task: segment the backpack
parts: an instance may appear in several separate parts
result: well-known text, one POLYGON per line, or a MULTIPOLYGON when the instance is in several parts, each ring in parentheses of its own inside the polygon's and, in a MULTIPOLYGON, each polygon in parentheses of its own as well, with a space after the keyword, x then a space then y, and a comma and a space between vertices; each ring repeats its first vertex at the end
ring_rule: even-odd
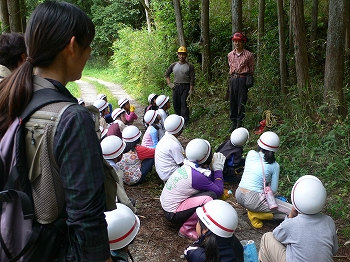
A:
POLYGON ((31 101, 22 113, 11 125, 0 142, 0 202, 1 206, 0 213, 0 261, 52 261, 60 249, 62 240, 66 238, 67 226, 60 213, 64 210, 64 198, 53 203, 50 200, 50 194, 63 196, 63 189, 58 172, 52 171, 54 175, 46 175, 35 177, 38 173, 45 173, 45 167, 50 169, 51 165, 41 165, 43 170, 35 170, 39 161, 45 160, 58 168, 53 156, 52 144, 56 128, 64 111, 73 104, 72 99, 68 98, 52 88, 44 88, 34 92, 31 101), (42 197, 42 193, 46 197, 40 201, 44 204, 36 205, 34 211, 34 202, 37 197, 42 197), (27 164, 28 150, 35 150, 29 153, 34 157, 32 165, 27 164), (44 212, 52 214, 52 217, 42 216, 44 212), (42 152, 49 153, 41 158, 42 152), (31 149, 27 148, 30 143, 31 149))

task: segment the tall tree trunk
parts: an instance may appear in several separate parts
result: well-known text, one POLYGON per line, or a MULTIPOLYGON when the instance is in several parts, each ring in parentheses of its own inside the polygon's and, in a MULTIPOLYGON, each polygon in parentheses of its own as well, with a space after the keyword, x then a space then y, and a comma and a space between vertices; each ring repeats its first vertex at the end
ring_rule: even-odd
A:
POLYGON ((289 38, 288 36, 289 40, 289 53, 292 54, 293 50, 293 32, 292 15, 293 11, 292 10, 292 1, 290 0, 289 5, 289 38))
POLYGON ((0 14, 1 28, 2 32, 10 32, 10 26, 9 15, 7 5, 7 0, 0 0, 0 14))
POLYGON ((147 26, 148 32, 151 33, 151 21, 149 15, 149 0, 145 0, 145 4, 147 7, 146 9, 145 7, 145 11, 147 26))
POLYGON ((257 53, 257 68, 259 67, 260 61, 260 47, 262 43, 262 39, 264 35, 264 25, 265 7, 265 0, 259 0, 259 6, 258 25, 258 34, 257 53))
POLYGON ((182 46, 186 46, 186 42, 185 40, 183 24, 182 17, 181 9, 180 0, 173 0, 175 13, 178 36, 179 45, 182 46))
MULTIPOLYGON (((312 9, 312 17, 310 33, 310 47, 315 47, 315 41, 317 38, 317 29, 318 11, 318 0, 313 0, 312 9)), ((309 52, 309 59, 310 65, 314 64, 315 59, 311 52, 310 54, 309 52)))
MULTIPOLYGON (((243 30, 242 29, 242 0, 232 0, 232 33, 243 30)), ((234 45, 232 42, 232 46, 234 49, 234 45)))
POLYGON ((11 32, 23 32, 22 25, 20 7, 19 0, 11 0, 7 2, 7 3, 9 15, 10 25, 11 32))
POLYGON ((307 49, 306 38, 306 32, 305 28, 304 15, 303 0, 290 0, 291 4, 291 14, 293 29, 293 34, 296 72, 297 76, 297 83, 299 91, 299 96, 302 100, 302 104, 306 107, 314 106, 311 100, 312 96, 312 90, 310 86, 310 81, 309 70, 307 49))
POLYGON ((277 0, 278 20, 279 40, 279 54, 280 74, 280 80, 281 94, 286 95, 288 91, 286 87, 287 79, 286 58, 285 38, 284 25, 284 17, 283 4, 283 0, 277 0))
POLYGON ((345 13, 346 17, 345 20, 346 36, 346 43, 345 48, 348 49, 350 48, 350 1, 345 1, 346 6, 345 7, 345 13))
POLYGON ((343 92, 344 68, 345 35, 345 23, 344 25, 345 17, 345 1, 349 0, 329 0, 329 15, 327 41, 325 71, 324 86, 324 99, 328 106, 329 112, 332 117, 335 114, 345 118, 347 114, 347 109, 343 92))
POLYGON ((210 48, 209 27, 209 0, 202 0, 201 17, 201 31, 202 37, 201 35, 203 47, 202 52, 202 70, 208 81, 210 80, 210 48))

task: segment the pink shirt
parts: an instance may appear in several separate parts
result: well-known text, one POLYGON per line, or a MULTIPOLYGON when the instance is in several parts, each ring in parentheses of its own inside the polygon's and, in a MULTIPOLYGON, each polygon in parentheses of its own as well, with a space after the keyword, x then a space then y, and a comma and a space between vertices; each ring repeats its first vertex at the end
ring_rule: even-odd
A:
POLYGON ((254 57, 252 53, 245 49, 243 49, 243 50, 240 54, 236 53, 236 49, 235 49, 228 54, 228 62, 230 69, 229 73, 230 75, 234 73, 242 74, 247 73, 253 74, 254 72, 254 57))

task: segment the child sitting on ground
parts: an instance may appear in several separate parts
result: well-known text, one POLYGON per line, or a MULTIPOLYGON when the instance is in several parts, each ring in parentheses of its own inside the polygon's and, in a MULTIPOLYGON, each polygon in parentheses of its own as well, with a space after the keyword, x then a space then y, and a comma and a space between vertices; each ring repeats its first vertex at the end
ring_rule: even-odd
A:
MULTIPOLYGON (((144 109, 144 113, 145 115, 148 110, 158 110, 158 106, 156 104, 156 100, 158 96, 157 94, 153 94, 153 93, 148 96, 148 101, 149 105, 144 109)), ((147 125, 144 120, 143 122, 146 129, 147 129, 148 125, 147 125)))
POLYGON ((204 262, 208 261, 217 262, 223 261, 232 262, 243 262, 243 247, 240 242, 234 234, 234 231, 238 224, 238 215, 234 208, 228 203, 222 200, 213 200, 208 202, 203 206, 196 209, 199 220, 197 224, 196 229, 199 238, 193 245, 188 247, 184 252, 187 261, 192 262, 204 262))
POLYGON ((245 159, 242 157, 243 153, 243 147, 247 141, 249 137, 249 133, 247 129, 243 127, 241 127, 234 130, 231 134, 230 139, 226 141, 219 146, 216 151, 222 153, 226 158, 223 173, 225 182, 238 184, 240 182, 243 172, 245 163, 245 159))
POLYGON ((114 121, 110 126, 107 133, 107 136, 114 135, 119 136, 117 137, 122 138, 122 132, 127 125, 125 124, 127 123, 126 118, 126 114, 124 109, 118 108, 112 112, 112 117, 114 120, 114 121))
POLYGON ((100 126, 104 129, 108 129, 109 126, 106 121, 104 117, 109 113, 108 102, 107 102, 104 100, 98 99, 92 104, 99 110, 100 114, 100 120, 99 118, 100 123, 100 126))
POLYGON ((135 238, 139 230, 140 226, 140 221, 138 217, 126 206, 122 204, 118 203, 116 209, 105 213, 105 217, 107 224, 108 235, 110 246, 111 257, 113 262, 125 262, 129 261, 128 257, 133 261, 134 261, 129 250, 129 246, 135 238))
POLYGON ((120 108, 125 110, 126 114, 127 125, 132 125, 134 121, 138 119, 138 117, 134 111, 135 111, 135 107, 130 105, 129 99, 125 98, 121 98, 118 102, 118 104, 120 108))
POLYGON ((158 124, 160 120, 160 116, 159 116, 157 111, 153 110, 148 110, 150 111, 147 111, 144 117, 144 122, 147 126, 147 128, 142 140, 142 145, 147 147, 154 148, 155 148, 158 143, 159 139, 159 128, 158 124))
POLYGON ((106 101, 108 103, 109 113, 104 116, 105 119, 108 124, 112 123, 113 121, 113 120, 111 116, 112 111, 113 113, 113 108, 111 104, 109 103, 106 95, 104 94, 98 94, 97 97, 97 99, 101 99, 106 101))
POLYGON ((159 123, 160 128, 159 133, 159 139, 160 139, 164 136, 165 132, 165 130, 164 126, 165 120, 169 115, 170 114, 166 111, 170 108, 170 103, 169 98, 164 95, 157 96, 156 103, 158 107, 158 114, 160 115, 161 119, 159 123))

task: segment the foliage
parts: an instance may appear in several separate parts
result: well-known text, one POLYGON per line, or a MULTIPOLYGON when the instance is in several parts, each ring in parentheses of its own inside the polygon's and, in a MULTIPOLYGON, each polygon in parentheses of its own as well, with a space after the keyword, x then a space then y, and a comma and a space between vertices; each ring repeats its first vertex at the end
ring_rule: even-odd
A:
POLYGON ((73 96, 77 98, 81 97, 81 91, 77 83, 73 82, 69 82, 66 86, 67 88, 73 96))

